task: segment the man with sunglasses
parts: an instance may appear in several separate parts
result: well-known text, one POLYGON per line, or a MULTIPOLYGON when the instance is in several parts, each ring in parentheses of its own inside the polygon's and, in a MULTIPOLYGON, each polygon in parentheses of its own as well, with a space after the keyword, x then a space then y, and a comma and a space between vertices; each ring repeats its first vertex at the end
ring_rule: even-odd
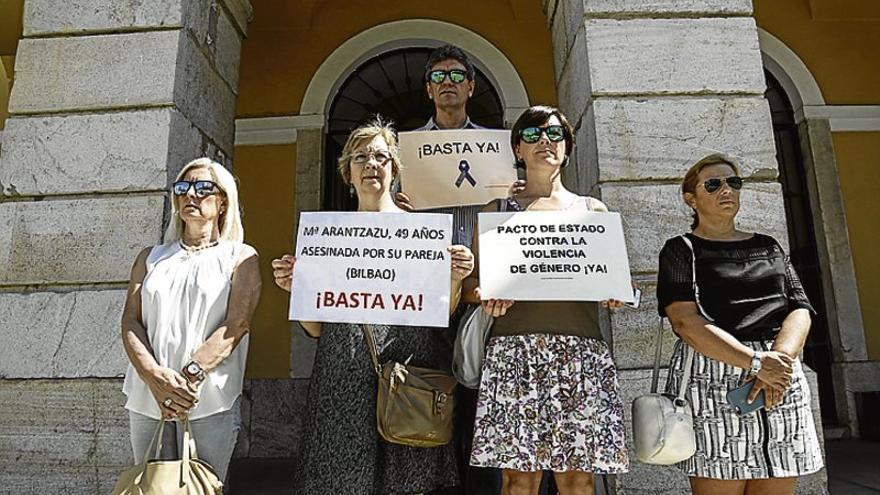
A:
POLYGON ((426 90, 428 97, 434 103, 434 114, 425 125, 415 130, 422 131, 445 129, 481 129, 482 127, 473 123, 467 115, 466 106, 475 89, 475 69, 467 54, 459 48, 451 45, 444 45, 432 51, 426 64, 425 75, 426 90))
MULTIPOLYGON (((415 130, 424 131, 455 129, 485 129, 470 120, 466 110, 467 103, 475 88, 475 69, 467 54, 459 48, 451 45, 445 45, 436 49, 429 54, 425 69, 425 81, 427 95, 434 105, 434 114, 425 125, 415 130)), ((495 495, 500 490, 500 473, 493 469, 471 467, 469 463, 476 404, 476 391, 459 386, 456 393, 455 445, 459 463, 460 486, 436 491, 431 495, 450 495, 464 493, 471 495, 495 495)), ((465 205, 456 207, 436 209, 430 212, 453 214, 453 242, 469 246, 481 205, 465 205)), ((453 341, 465 306, 461 305, 451 317, 448 334, 453 341)), ((400 206, 409 210, 409 197, 399 192, 396 198, 400 206)))

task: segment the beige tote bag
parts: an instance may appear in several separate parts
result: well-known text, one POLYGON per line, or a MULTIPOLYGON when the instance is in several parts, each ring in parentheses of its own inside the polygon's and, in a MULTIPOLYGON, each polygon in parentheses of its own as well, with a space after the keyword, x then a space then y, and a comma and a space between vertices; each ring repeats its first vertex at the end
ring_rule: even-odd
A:
POLYGON ((187 420, 183 420, 184 432, 182 459, 170 461, 160 460, 148 460, 151 448, 156 445, 154 458, 158 458, 161 451, 165 421, 160 421, 157 431, 149 445, 144 456, 144 462, 128 469, 121 474, 111 495, 222 495, 222 483, 211 466, 198 458, 189 423, 187 420))

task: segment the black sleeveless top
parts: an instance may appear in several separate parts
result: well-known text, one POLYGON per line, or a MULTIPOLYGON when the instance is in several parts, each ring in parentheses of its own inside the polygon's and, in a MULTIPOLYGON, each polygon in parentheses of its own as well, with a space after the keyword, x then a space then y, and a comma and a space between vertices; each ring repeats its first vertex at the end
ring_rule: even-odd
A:
MULTIPOLYGON (((696 262, 697 279, 702 307, 717 325, 741 341, 771 340, 776 337, 783 321, 792 310, 803 308, 815 313, 787 256, 774 238, 759 233, 743 241, 711 241, 686 233, 692 243, 696 262)), ((666 316, 665 308, 674 301, 695 301, 692 274, 692 253, 682 238, 668 239, 660 253, 657 293, 659 315, 666 316)))

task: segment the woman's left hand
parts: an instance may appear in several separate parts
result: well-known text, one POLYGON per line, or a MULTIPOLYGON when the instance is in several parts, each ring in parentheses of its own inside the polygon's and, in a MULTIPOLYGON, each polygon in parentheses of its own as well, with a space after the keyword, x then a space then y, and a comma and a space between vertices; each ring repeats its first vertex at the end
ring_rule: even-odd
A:
POLYGON ((453 281, 460 282, 472 273, 474 266, 474 256, 472 252, 468 247, 461 245, 454 245, 447 248, 451 256, 451 276, 453 281))

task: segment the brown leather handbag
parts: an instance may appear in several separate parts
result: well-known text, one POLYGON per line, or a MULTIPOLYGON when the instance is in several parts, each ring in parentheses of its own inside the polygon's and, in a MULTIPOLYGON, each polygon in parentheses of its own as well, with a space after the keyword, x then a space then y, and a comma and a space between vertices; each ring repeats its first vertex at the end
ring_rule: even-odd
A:
POLYGON ((415 447, 435 447, 447 444, 452 440, 455 379, 451 374, 440 370, 421 368, 398 362, 392 361, 381 364, 371 325, 361 325, 378 378, 377 417, 378 432, 387 442, 415 447))

